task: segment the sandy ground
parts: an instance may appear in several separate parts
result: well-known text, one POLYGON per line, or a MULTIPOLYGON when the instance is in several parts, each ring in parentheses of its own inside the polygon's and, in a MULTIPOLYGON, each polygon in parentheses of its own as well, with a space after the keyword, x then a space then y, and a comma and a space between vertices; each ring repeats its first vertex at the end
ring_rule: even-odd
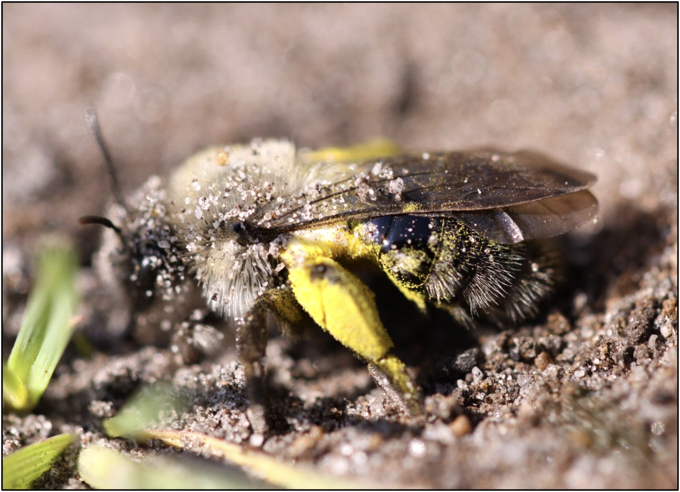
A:
MULTIPOLYGON (((300 343, 277 338, 269 344, 267 362, 278 422, 261 449, 285 461, 309 464, 322 473, 396 487, 532 487, 677 488, 677 5, 641 5, 124 5, 4 4, 3 11, 3 343, 15 337, 30 276, 29 256, 40 233, 60 232, 74 238, 84 269, 79 281, 85 290, 97 289, 89 261, 98 244, 98 230, 77 226, 80 215, 101 213, 112 192, 98 150, 83 124, 83 108, 95 105, 126 190, 131 192, 153 173, 163 174, 201 147, 265 136, 289 137, 302 146, 346 145, 385 135, 412 149, 455 149, 489 145, 507 149, 534 148, 600 176, 593 190, 601 205, 597 226, 559 241, 569 266, 566 290, 541 320, 509 331, 482 329, 466 333, 440 312, 424 320, 387 284, 374 284, 398 351, 425 390, 428 419, 408 420, 387 409, 362 364, 321 332, 300 343)), ((193 395, 191 411, 183 416, 186 428, 211 433, 232 442, 248 444, 252 433, 244 415, 243 376, 232 347, 203 364, 177 368, 166 346, 147 346, 136 339, 121 341, 105 329, 110 316, 88 296, 83 305, 83 329, 97 352, 88 360, 68 352, 40 406, 28 417, 3 416, 3 454, 60 431, 76 430, 85 442, 103 442, 102 419, 114 413, 141 383, 164 378, 193 395)), ((41 484, 46 487, 83 486, 72 466, 75 448, 41 484)), ((132 450, 132 443, 110 440, 109 445, 132 450)))

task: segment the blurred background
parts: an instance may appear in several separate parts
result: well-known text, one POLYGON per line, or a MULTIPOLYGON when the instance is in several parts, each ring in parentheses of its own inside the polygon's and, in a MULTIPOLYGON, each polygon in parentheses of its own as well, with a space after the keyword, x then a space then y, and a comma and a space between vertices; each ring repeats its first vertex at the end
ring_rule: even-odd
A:
MULTIPOLYGON (((301 146, 351 145, 384 135, 408 149, 455 150, 488 145, 510 150, 530 148, 599 175, 593 191, 601 203, 596 234, 561 237, 569 265, 566 293, 548 330, 557 330, 560 372, 538 374, 533 364, 513 364, 503 349, 510 335, 451 331, 448 316, 438 329, 413 329, 431 322, 401 316, 401 305, 386 298, 399 323, 387 323, 407 364, 423 368, 470 346, 505 359, 509 366, 485 365, 486 381, 522 381, 522 394, 526 403, 508 410, 503 401, 519 384, 489 388, 486 402, 469 410, 483 421, 464 446, 443 445, 428 455, 427 464, 405 455, 421 448, 410 448, 410 430, 403 437, 403 446, 369 453, 373 469, 407 487, 677 488, 677 178, 678 4, 3 4, 3 342, 11 340, 21 321, 31 277, 29 258, 40 234, 57 231, 74 239, 82 265, 88 266, 102 228, 78 226, 78 217, 102 212, 113 195, 101 154, 84 123, 84 108, 95 107, 126 194, 140 186, 152 174, 164 174, 204 146, 249 141, 253 137, 288 137, 301 146), (573 380, 597 411, 572 410, 573 380), (590 363, 609 356, 610 372, 591 369, 590 363), (627 365, 635 358, 639 370, 628 373, 627 365), (574 422, 581 435, 559 422, 574 422)), ((363 394, 370 385, 365 368, 346 351, 293 355, 308 367, 330 367, 322 380, 323 395, 363 394)), ((92 399, 114 401, 118 397, 90 392, 94 376, 89 370, 73 369, 82 379, 81 387, 69 382, 69 367, 55 388, 52 400, 58 415, 64 400, 82 405, 82 411, 67 411, 68 419, 90 422, 92 399)), ((130 356, 142 369, 161 365, 146 364, 144 352, 131 352, 115 338, 105 357, 86 367, 97 372, 106 363, 117 382, 117 358, 130 356)), ((94 341, 103 324, 92 313, 104 312, 107 321, 116 315, 98 307, 86 294, 81 313, 94 341)), ((268 365, 285 369, 271 373, 290 375, 286 351, 269 346, 268 365)), ((293 394, 314 394, 317 378, 292 377, 293 394)), ((84 293, 96 292, 96 282, 89 268, 81 271, 79 286, 84 293)), ((333 422, 334 399, 318 398, 324 424, 333 422)), ((326 448, 330 455, 344 452, 332 432, 326 448)), ((449 390, 433 390, 432 401, 441 403, 449 390)), ((528 334, 539 340, 547 332, 540 325, 528 334)), ((351 435, 360 427, 337 423, 351 435)), ((294 447, 282 436, 280 452, 294 447)))
POLYGON ((85 107, 95 106, 126 192, 140 185, 150 174, 166 172, 192 153, 208 145, 248 140, 253 137, 288 137, 302 146, 346 145, 385 135, 410 149, 457 149, 488 144, 507 149, 534 148, 600 176, 594 191, 601 202, 602 224, 620 220, 621 206, 648 211, 677 208, 677 6, 673 4, 477 5, 284 5, 143 5, 5 4, 3 8, 3 232, 6 246, 26 246, 37 232, 60 230, 76 238, 84 260, 96 246, 97 228, 77 226, 79 215, 100 213, 112 193, 99 150, 82 122, 85 107))

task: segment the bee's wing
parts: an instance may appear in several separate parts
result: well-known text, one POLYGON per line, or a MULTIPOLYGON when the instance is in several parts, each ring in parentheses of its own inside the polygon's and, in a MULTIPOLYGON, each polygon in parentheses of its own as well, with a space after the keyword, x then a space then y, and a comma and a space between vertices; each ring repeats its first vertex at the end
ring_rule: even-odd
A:
POLYGON ((391 158, 363 162, 350 171, 338 172, 336 164, 326 172, 320 169, 319 178, 329 178, 332 184, 325 186, 321 197, 309 201, 306 214, 294 208, 271 222, 268 228, 297 229, 340 220, 363 219, 384 215, 419 214, 434 216, 453 216, 498 242, 513 243, 528 239, 548 237, 566 232, 593 218, 597 211, 597 200, 587 189, 597 178, 590 173, 570 168, 538 153, 526 151, 511 154, 488 150, 479 151, 408 154, 391 158))
POLYGON ((452 213, 452 215, 473 229, 482 232, 489 238, 501 243, 517 243, 524 240, 550 237, 565 233, 577 227, 594 219, 597 215, 598 205, 596 198, 586 189, 578 192, 512 206, 485 210, 452 213))

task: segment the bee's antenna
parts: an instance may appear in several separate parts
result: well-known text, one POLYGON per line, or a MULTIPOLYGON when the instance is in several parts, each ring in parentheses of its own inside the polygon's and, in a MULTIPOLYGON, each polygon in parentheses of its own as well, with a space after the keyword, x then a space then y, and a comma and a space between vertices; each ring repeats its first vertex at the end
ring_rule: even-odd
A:
POLYGON ((117 233, 118 235, 122 237, 122 233, 121 229, 112 223, 108 218, 100 216, 84 216, 79 218, 79 223, 82 225, 94 224, 103 226, 111 229, 117 233))
MULTIPOLYGON (((127 211, 127 209, 119 184, 114 164, 105 141, 103 137, 99 126, 97 112, 92 108, 85 109, 85 121, 91 134, 96 140, 104 157, 105 162, 111 181, 114 195, 117 202, 121 206, 127 211)), ((84 216, 79 219, 79 223, 82 225, 94 224, 103 226, 113 230, 119 237, 124 245, 125 243, 121 229, 114 224, 108 218, 99 216, 84 216)))
MULTIPOLYGON (((112 159, 105 141, 103 137, 99 126, 97 112, 92 108, 87 108, 85 111, 85 121, 91 134, 96 140, 104 157, 106 166, 110 177, 115 198, 119 205, 120 205, 127 210, 127 209, 119 184, 116 171, 112 159)), ((94 222, 90 221, 89 223, 100 223, 109 227, 111 227, 100 222, 94 222)))

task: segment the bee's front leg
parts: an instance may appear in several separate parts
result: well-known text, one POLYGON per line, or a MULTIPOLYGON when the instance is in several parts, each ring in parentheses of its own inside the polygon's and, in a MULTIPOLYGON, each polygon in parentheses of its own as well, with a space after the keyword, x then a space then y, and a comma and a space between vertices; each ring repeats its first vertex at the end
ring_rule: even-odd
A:
POLYGON ((264 434, 268 428, 267 401, 265 387, 265 370, 262 360, 265 354, 267 342, 267 311, 265 303, 257 303, 248 313, 245 317, 237 322, 236 339, 236 344, 239 356, 239 360, 244 367, 246 383, 246 390, 249 403, 247 414, 254 432, 258 434, 264 434))
POLYGON ((246 380, 246 391, 249 402, 248 417, 255 433, 264 434, 271 425, 270 405, 267 398, 265 381, 266 373, 264 365, 262 361, 266 351, 268 327, 268 315, 273 315, 280 329, 286 334, 295 334, 294 328, 302 322, 303 313, 290 287, 283 287, 269 290, 260 297, 244 318, 238 321, 236 333, 236 343, 240 361, 244 368, 246 380))

